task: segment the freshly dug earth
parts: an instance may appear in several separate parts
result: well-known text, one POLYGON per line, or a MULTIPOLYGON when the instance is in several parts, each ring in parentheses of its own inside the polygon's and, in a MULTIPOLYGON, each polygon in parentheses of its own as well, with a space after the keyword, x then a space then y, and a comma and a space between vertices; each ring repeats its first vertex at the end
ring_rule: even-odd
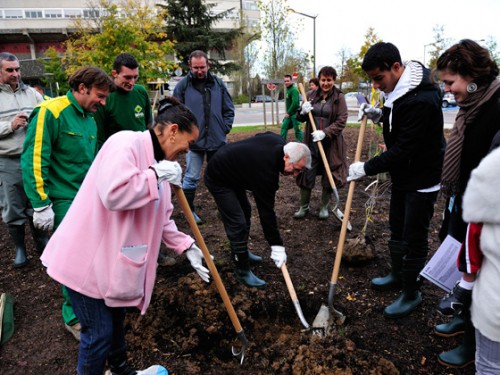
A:
MULTIPOLYGON (((365 206, 372 193, 363 189, 374 180, 367 178, 357 183, 351 213, 352 232, 347 234, 347 240, 362 240, 359 254, 342 263, 333 305, 347 317, 344 324, 337 327, 331 336, 320 337, 304 331, 289 296, 282 274, 270 259, 270 249, 264 239, 257 213, 254 209, 249 247, 255 253, 263 256, 263 263, 253 268, 255 273, 269 284, 262 290, 247 288, 235 280, 226 237, 213 200, 202 183, 196 195, 196 211, 205 222, 200 228, 248 339, 248 348, 242 365, 231 355, 231 346, 240 344, 214 283, 205 284, 192 269, 184 256, 179 257, 166 249, 167 254, 176 258, 176 265, 158 267, 157 283, 151 305, 144 317, 131 308, 127 319, 127 337, 130 361, 138 368, 146 368, 153 364, 162 364, 173 374, 392 374, 474 374, 474 366, 461 370, 446 369, 436 361, 439 353, 453 348, 461 342, 461 337, 445 339, 434 335, 431 327, 446 321, 435 309, 436 303, 444 292, 429 282, 424 282, 422 289, 424 301, 410 316, 395 320, 386 319, 382 310, 398 296, 397 292, 378 292, 370 289, 369 280, 388 272, 388 211, 390 188, 380 189, 364 236, 362 230, 367 220, 365 206)), ((13 251, 4 223, 0 227, 1 248, 0 271, 0 291, 12 294, 15 300, 15 335, 0 350, 0 374, 74 374, 79 344, 64 328, 60 314, 61 295, 59 285, 48 277, 29 239, 30 265, 20 270, 11 269, 13 251)), ((301 221, 291 218, 298 206, 299 190, 293 178, 282 176, 276 203, 276 210, 288 257, 288 269, 306 319, 311 325, 322 304, 327 304, 328 288, 341 225, 332 215, 324 222, 317 217, 321 192, 318 182, 313 192, 311 214, 301 221)), ((430 229, 429 245, 432 253, 439 247, 438 234, 443 203, 440 197, 430 229)), ((366 160, 381 141, 381 137, 369 128, 366 133, 362 160, 366 160)), ((359 129, 348 127, 344 132, 348 147, 349 163, 353 160, 359 129)), ((179 228, 187 233, 192 233, 174 197, 176 207, 174 218, 179 228)), ((229 141, 233 142, 251 136, 255 133, 229 134, 229 141)), ((340 189, 340 210, 344 210, 347 191, 347 187, 340 189)))

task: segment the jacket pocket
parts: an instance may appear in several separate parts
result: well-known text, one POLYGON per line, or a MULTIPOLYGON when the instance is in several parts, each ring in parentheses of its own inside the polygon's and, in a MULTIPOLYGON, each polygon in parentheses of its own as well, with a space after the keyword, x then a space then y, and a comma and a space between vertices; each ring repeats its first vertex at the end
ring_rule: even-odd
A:
POLYGON ((144 286, 146 270, 146 259, 147 245, 140 245, 138 246, 131 246, 122 248, 116 259, 109 276, 109 286, 104 298, 118 300, 135 300, 144 297, 144 286))

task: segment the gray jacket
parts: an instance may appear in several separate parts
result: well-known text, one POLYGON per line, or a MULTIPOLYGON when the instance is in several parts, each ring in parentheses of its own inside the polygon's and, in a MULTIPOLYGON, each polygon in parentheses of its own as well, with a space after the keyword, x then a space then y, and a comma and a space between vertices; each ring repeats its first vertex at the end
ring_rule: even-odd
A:
POLYGON ((16 115, 22 112, 29 116, 36 105, 44 100, 42 96, 34 89, 20 82, 19 87, 14 91, 9 84, 0 84, 0 156, 20 156, 23 149, 23 144, 26 134, 26 126, 13 130, 11 124, 16 115))

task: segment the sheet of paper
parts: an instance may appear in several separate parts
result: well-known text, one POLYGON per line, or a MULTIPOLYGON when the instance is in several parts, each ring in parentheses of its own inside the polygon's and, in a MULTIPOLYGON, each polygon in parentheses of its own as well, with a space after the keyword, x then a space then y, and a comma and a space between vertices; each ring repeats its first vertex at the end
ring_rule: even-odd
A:
POLYGON ((456 281, 460 279, 462 274, 457 267, 457 259, 461 245, 461 243, 448 235, 430 260, 419 274, 447 292, 451 291, 454 288, 456 281))
POLYGON ((132 260, 136 262, 140 262, 143 261, 147 251, 147 245, 133 245, 135 246, 130 246, 122 247, 121 252, 126 256, 132 260))

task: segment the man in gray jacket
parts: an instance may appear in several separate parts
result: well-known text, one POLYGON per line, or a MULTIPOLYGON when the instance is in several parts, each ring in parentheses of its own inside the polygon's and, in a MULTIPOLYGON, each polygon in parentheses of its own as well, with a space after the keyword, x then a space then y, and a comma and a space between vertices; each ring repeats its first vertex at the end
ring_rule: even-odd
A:
POLYGON ((16 56, 7 52, 1 52, 0 57, 0 184, 2 207, 2 219, 8 226, 9 233, 15 245, 15 254, 14 267, 18 268, 26 265, 28 261, 26 254, 25 239, 25 223, 30 222, 37 251, 41 253, 48 241, 47 233, 37 229, 32 224, 33 211, 24 190, 20 164, 20 159, 26 134, 27 120, 33 109, 37 104, 43 101, 43 97, 34 89, 25 85, 21 80, 20 64, 16 56))
POLYGON ((200 179, 202 164, 206 154, 207 163, 214 153, 221 147, 227 143, 226 136, 231 130, 234 119, 234 106, 230 95, 222 80, 209 72, 209 63, 207 54, 199 49, 191 53, 189 57, 190 72, 176 86, 173 94, 194 113, 199 125, 199 137, 196 143, 192 144, 186 158, 186 170, 183 182, 183 189, 195 219, 199 225, 202 221, 196 214, 194 208, 194 201, 197 185, 200 179))

